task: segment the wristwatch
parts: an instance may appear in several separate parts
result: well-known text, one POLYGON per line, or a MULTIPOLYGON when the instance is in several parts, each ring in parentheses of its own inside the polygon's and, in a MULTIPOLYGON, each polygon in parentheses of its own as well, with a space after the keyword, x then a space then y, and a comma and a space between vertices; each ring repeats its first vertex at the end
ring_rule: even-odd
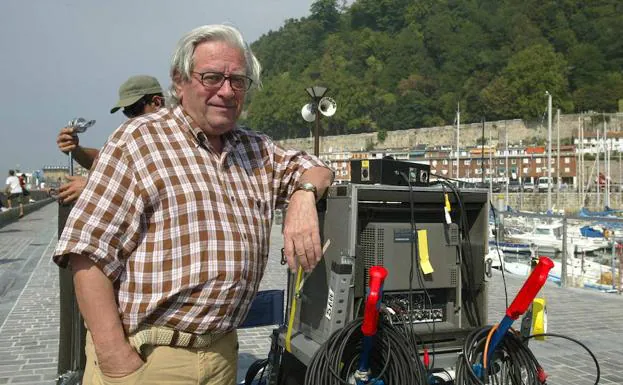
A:
POLYGON ((313 193, 316 200, 318 199, 318 194, 317 189, 315 185, 309 182, 305 182, 307 183, 299 183, 295 188, 292 194, 292 195, 296 192, 300 190, 308 191, 313 193))

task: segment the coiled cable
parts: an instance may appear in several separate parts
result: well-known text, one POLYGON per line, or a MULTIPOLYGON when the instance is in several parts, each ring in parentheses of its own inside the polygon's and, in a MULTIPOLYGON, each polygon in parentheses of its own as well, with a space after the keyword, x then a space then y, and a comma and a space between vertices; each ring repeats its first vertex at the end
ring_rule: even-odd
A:
POLYGON ((493 327, 487 326, 473 330, 466 338, 462 352, 457 362, 455 384, 460 385, 508 384, 542 385, 546 383, 547 376, 544 370, 526 343, 527 339, 546 336, 563 338, 576 343, 584 348, 594 361, 596 368, 596 379, 595 384, 599 384, 600 374, 600 367, 596 358, 587 346, 572 338, 558 334, 548 333, 532 335, 524 339, 514 329, 509 329, 497 347, 488 366, 484 365, 483 357, 486 356, 487 338, 493 327))
MULTIPOLYGON (((374 341, 374 346, 370 358, 370 371, 371 385, 381 380, 387 385, 392 384, 426 385, 427 381, 426 371, 419 357, 417 346, 410 343, 404 328, 397 327, 382 319, 379 324, 378 332, 374 341)), ((361 329, 362 318, 347 323, 343 328, 333 333, 323 345, 317 350, 308 366, 304 383, 306 385, 329 385, 352 384, 353 375, 358 368, 363 336, 361 329)))

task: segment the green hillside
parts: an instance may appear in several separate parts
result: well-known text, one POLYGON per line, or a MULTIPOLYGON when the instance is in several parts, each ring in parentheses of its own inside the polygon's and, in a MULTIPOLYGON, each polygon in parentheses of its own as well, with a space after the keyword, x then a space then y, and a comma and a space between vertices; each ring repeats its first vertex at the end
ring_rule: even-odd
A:
POLYGON ((317 0, 311 7, 309 17, 287 20, 279 30, 268 32, 251 45, 263 66, 263 89, 251 94, 244 123, 277 138, 309 136, 310 123, 302 121, 300 108, 310 101, 304 88, 318 84, 330 87, 328 95, 338 102, 338 112, 329 119, 322 119, 326 135, 406 129, 452 123, 458 101, 461 106, 461 122, 513 118, 540 119, 546 108, 546 89, 553 95, 553 105, 566 113, 586 111, 614 112, 623 94, 623 2, 615 0, 358 0, 348 7, 337 0, 317 0))

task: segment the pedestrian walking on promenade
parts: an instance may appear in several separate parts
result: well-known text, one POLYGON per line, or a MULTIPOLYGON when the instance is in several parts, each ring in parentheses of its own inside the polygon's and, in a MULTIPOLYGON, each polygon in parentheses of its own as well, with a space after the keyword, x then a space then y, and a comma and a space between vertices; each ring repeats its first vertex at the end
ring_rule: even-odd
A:
POLYGON ((8 209, 12 208, 16 200, 19 207, 19 216, 20 218, 24 216, 22 197, 23 191, 19 179, 15 174, 15 170, 9 170, 9 175, 6 180, 5 185, 5 192, 7 195, 8 209))
POLYGON ((115 382, 133 384, 192 383, 214 385, 235 385, 237 360, 237 326, 243 322, 260 283, 268 257, 273 210, 289 203, 284 223, 284 245, 289 267, 295 270, 299 265, 309 272, 322 257, 316 202, 332 182, 333 173, 321 160, 304 152, 283 148, 265 135, 241 128, 236 124, 249 89, 260 84, 260 64, 237 29, 223 25, 207 25, 192 30, 180 40, 173 55, 170 70, 173 105, 143 117, 130 120, 119 127, 100 151, 83 192, 77 201, 55 251, 54 261, 62 266, 71 263, 79 306, 88 327, 84 384, 115 382))

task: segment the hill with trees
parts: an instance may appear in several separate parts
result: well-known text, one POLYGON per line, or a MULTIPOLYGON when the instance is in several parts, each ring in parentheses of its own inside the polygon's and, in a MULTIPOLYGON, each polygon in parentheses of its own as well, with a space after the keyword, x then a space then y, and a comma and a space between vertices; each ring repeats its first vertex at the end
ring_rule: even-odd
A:
POLYGON ((588 111, 615 112, 623 93, 623 1, 612 0, 357 0, 348 7, 343 0, 317 0, 311 7, 309 17, 287 20, 281 28, 262 36, 251 46, 263 66, 263 89, 251 93, 244 120, 245 124, 278 139, 308 136, 311 123, 304 122, 300 115, 300 108, 311 100, 304 89, 317 84, 329 87, 328 95, 338 102, 338 112, 329 119, 323 119, 324 135, 335 135, 377 131, 381 136, 385 131, 450 124, 454 121, 457 103, 461 103, 461 122, 521 118, 529 120, 540 119, 546 108, 546 90, 553 94, 553 105, 564 113, 588 111))

